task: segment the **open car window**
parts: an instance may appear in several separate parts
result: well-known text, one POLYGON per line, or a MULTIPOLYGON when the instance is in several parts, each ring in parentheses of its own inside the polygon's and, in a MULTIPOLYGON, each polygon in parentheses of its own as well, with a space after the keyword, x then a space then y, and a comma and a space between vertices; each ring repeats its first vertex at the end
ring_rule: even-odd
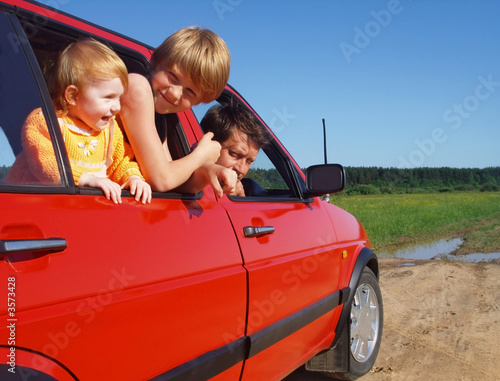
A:
MULTIPOLYGON (((58 24, 45 24, 41 27, 35 23, 41 20, 19 16, 15 21, 19 20, 19 44, 12 44, 11 39, 13 34, 9 21, 1 22, 0 51, 1 68, 0 77, 0 126, 3 132, 0 136, 0 148, 2 152, 0 159, 0 184, 19 185, 29 185, 33 191, 42 191, 40 187, 69 185, 73 186, 71 170, 66 160, 66 150, 57 126, 57 122, 46 84, 52 67, 61 51, 71 43, 88 36, 73 28, 58 24), (23 164, 23 126, 29 114, 37 109, 41 110, 45 118, 47 145, 48 149, 43 154, 49 156, 54 168, 52 172, 57 172, 59 177, 41 180, 22 178, 18 176, 8 176, 13 165, 18 166, 23 164), (31 54, 30 58, 24 55, 21 42, 25 45, 25 53, 31 54), (39 78, 38 84, 33 78, 39 78)), ((159 135, 162 139, 166 138, 173 158, 177 159, 186 155, 191 151, 177 114, 171 115, 157 115, 156 120, 159 135)), ((121 57, 130 73, 148 74, 149 62, 144 56, 123 46, 104 41, 108 45, 121 57)), ((92 188, 82 188, 80 193, 101 193, 101 190, 92 188)), ((165 197, 178 196, 173 192, 166 192, 165 197)), ((155 192, 155 197, 163 197, 163 193, 155 192)), ((15 172, 22 172, 22 167, 18 170, 14 167, 15 172)), ((2 13, 2 18, 9 18, 2 13)))
MULTIPOLYGON (((241 180, 245 191, 245 197, 240 197, 228 196, 235 201, 274 201, 278 202, 291 201, 303 201, 301 197, 304 190, 303 180, 298 174, 294 166, 290 161, 289 157, 283 152, 280 143, 271 135, 271 140, 268 145, 260 149, 256 160, 252 164, 246 176, 241 180)), ((248 108, 245 104, 237 99, 231 92, 226 89, 218 100, 207 105, 194 106, 193 111, 200 123, 209 108, 217 104, 222 104, 230 101, 238 104, 239 107, 248 108)), ((262 128, 268 128, 261 123, 260 123, 262 128)), ((254 114, 253 110, 249 110, 254 114)))

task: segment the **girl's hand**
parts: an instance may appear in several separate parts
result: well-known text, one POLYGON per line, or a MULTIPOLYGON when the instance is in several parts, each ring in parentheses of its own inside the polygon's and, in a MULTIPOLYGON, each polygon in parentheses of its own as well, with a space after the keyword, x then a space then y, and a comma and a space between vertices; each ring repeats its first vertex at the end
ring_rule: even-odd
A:
POLYGON ((152 195, 152 191, 150 186, 147 182, 143 181, 140 177, 136 175, 131 175, 127 180, 121 187, 121 189, 129 189, 130 193, 134 196, 136 201, 141 201, 143 204, 151 202, 152 195))
POLYGON ((121 190, 120 185, 106 178, 91 175, 86 177, 85 176, 85 181, 84 186, 94 187, 102 189, 106 198, 117 204, 121 203, 121 190))

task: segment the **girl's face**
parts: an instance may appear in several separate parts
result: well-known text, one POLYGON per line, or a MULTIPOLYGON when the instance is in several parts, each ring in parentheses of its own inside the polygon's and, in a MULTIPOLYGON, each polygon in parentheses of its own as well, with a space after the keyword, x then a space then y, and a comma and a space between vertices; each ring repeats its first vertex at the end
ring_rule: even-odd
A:
POLYGON ((74 85, 68 86, 67 90, 73 90, 74 94, 72 100, 68 100, 68 115, 74 118, 79 119, 95 131, 101 131, 105 129, 113 116, 114 116, 121 110, 120 97, 125 92, 121 81, 118 77, 110 80, 90 79, 86 86, 79 91, 74 85))
POLYGON ((175 113, 184 111, 201 102, 202 94, 201 90, 190 80, 184 74, 175 64, 171 69, 156 71, 151 78, 151 83, 153 91, 155 104, 155 112, 162 114, 175 113))

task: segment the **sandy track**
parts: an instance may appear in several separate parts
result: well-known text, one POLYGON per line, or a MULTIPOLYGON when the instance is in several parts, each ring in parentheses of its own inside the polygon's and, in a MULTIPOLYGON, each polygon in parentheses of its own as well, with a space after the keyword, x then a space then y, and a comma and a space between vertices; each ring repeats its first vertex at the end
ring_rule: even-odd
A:
POLYGON ((493 263, 472 263, 448 261, 416 261, 414 266, 396 266, 409 261, 382 258, 380 262, 381 266, 381 286, 384 300, 385 318, 382 346, 372 373, 367 375, 362 379, 372 380, 500 380, 500 362, 498 358, 500 351, 500 265, 493 263))
MULTIPOLYGON (((500 379, 500 263, 473 263, 441 260, 419 261, 411 261, 399 259, 380 258, 381 275, 380 280, 384 304, 384 330, 381 348, 375 365, 371 372, 360 379, 360 381, 378 381, 387 380, 408 381, 461 380, 496 381, 500 379), (402 265, 406 263, 415 264, 410 266, 402 265)), ((321 381, 329 379, 319 374, 310 373, 300 369, 285 379, 289 381, 321 381)))

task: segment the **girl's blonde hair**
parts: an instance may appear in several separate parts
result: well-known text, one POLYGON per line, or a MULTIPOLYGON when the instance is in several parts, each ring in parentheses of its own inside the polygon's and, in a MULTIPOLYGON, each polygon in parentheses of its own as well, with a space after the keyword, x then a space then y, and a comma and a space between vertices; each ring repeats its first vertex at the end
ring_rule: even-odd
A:
POLYGON ((155 49, 151 57, 151 66, 152 72, 163 70, 168 70, 177 65, 184 73, 202 92, 202 97, 201 102, 208 103, 219 97, 227 83, 229 78, 230 64, 230 53, 224 41, 216 34, 210 30, 197 27, 186 27, 176 32, 167 38, 159 47, 155 49))
POLYGON ((108 80, 119 77, 126 92, 128 85, 128 72, 124 63, 118 55, 109 47, 93 39, 85 39, 71 44, 62 51, 53 69, 49 82, 49 89, 55 109, 58 113, 66 114, 68 112, 67 103, 65 97, 65 90, 69 85, 74 85, 81 91, 90 83, 91 79, 108 80))

